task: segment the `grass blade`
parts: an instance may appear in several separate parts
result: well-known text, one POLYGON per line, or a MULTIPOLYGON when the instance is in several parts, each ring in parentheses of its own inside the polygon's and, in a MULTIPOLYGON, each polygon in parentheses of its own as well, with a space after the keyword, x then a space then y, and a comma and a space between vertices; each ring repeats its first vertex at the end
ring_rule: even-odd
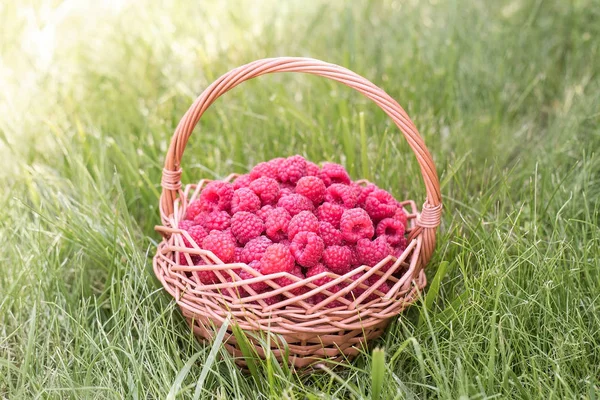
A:
POLYGON ((377 348, 373 350, 372 361, 371 379, 372 381, 372 400, 379 400, 383 391, 385 380, 386 371, 385 370, 385 350, 377 348))
POLYGON ((203 388, 204 382, 214 362, 223 342, 223 340, 229 326, 230 320, 230 316, 228 316, 221 326, 213 342, 210 353, 206 359, 196 386, 193 399, 197 400, 199 397, 203 388))

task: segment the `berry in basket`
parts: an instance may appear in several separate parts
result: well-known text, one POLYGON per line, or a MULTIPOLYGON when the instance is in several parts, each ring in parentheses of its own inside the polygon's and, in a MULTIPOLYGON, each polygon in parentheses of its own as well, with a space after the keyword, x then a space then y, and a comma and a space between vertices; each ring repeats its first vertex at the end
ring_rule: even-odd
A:
MULTIPOLYGON (((233 182, 213 181, 203 187, 198 198, 188 205, 184 219, 179 222, 179 228, 186 230, 199 248, 211 251, 224 263, 235 261, 253 265, 254 269, 264 275, 288 272, 302 279, 324 272, 345 275, 360 265, 374 266, 389 255, 396 256, 406 249, 405 231, 407 216, 402 207, 391 194, 373 184, 364 186, 352 181, 347 172, 341 165, 325 162, 321 168, 298 155, 286 158, 279 158, 256 165, 248 175, 242 175, 233 182)), ((195 273, 200 284, 208 285, 217 282, 215 273, 195 273)), ((273 289, 262 282, 251 286, 259 293, 273 289)), ((277 278, 281 287, 295 283, 289 277, 277 278)), ((243 269, 239 276, 242 281, 256 277, 243 269)), ((195 255, 191 261, 198 266, 205 261, 195 255)), ((182 252, 179 263, 188 264, 182 252)), ((193 244, 184 238, 184 244, 191 248, 193 244)), ((329 281, 325 279, 315 281, 316 285, 329 281)), ((329 291, 339 291, 337 284, 329 291)), ((308 290, 295 288, 294 293, 308 290)), ((341 286, 352 283, 350 279, 341 286)), ((375 283, 377 275, 370 279, 375 283)))

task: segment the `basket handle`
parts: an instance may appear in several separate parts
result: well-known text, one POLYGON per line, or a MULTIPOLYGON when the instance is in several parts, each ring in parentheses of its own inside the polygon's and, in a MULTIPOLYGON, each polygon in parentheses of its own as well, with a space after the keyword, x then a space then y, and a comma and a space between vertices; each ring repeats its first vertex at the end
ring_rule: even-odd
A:
POLYGON ((160 200, 160 210, 163 224, 173 212, 174 203, 181 189, 181 159, 188 140, 200 118, 213 102, 225 93, 247 80, 263 75, 278 72, 301 72, 325 77, 342 83, 360 92, 377 104, 393 121, 400 129, 417 158, 425 184, 427 197, 420 215, 417 219, 416 228, 412 230, 409 239, 414 238, 423 233, 422 258, 424 264, 428 261, 435 247, 435 233, 441 219, 441 196, 438 177, 432 157, 414 125, 402 107, 384 91, 366 79, 345 68, 318 60, 309 58, 286 57, 258 60, 229 71, 207 87, 191 106, 180 121, 172 137, 166 158, 162 178, 162 192, 160 200))

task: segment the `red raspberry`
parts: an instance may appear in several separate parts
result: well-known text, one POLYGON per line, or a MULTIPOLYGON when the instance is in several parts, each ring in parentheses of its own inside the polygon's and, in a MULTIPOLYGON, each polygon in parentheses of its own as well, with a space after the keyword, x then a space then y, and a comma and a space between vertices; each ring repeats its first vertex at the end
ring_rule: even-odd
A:
MULTIPOLYGON (((261 281, 253 283, 248 286, 256 292, 259 293, 266 290, 270 288, 265 281, 261 281)), ((238 274, 242 280, 247 280, 256 278, 258 277, 244 270, 240 270, 238 274)), ((253 261, 248 265, 256 271, 260 271, 260 261, 253 261)))
POLYGON ((262 177, 255 180, 250 183, 249 187, 260 199, 263 205, 275 203, 279 197, 279 193, 280 189, 277 181, 271 178, 266 177, 262 177))
POLYGON ((247 211, 253 213, 260 209, 261 205, 260 199, 251 189, 247 188, 242 188, 235 191, 231 203, 231 209, 232 215, 240 211, 247 211))
POLYGON ((231 218, 229 214, 225 211, 214 211, 206 214, 203 226, 209 231, 213 230, 217 230, 222 231, 227 229, 231 224, 231 218))
POLYGON ((304 196, 310 199, 313 203, 315 205, 322 203, 325 196, 326 189, 325 185, 321 179, 315 176, 305 176, 299 180, 297 184, 295 189, 296 193, 304 196))
POLYGON ((327 247, 323 252, 322 257, 322 262, 333 272, 342 275, 350 271, 351 265, 351 261, 352 253, 349 247, 345 246, 337 246, 335 245, 327 247))
POLYGON ((277 179, 278 173, 277 167, 275 161, 278 159, 275 159, 268 162, 262 162, 258 164, 250 171, 249 175, 251 180, 255 180, 261 177, 267 177, 277 179))
POLYGON ((207 211, 229 211, 234 191, 233 186, 231 183, 220 181, 212 181, 205 186, 202 190, 199 201, 200 201, 202 210, 207 211))
POLYGON ((384 190, 380 189, 375 189, 367 198, 365 201, 365 209, 373 220, 381 220, 385 218, 392 217, 395 213, 397 209, 396 201, 391 194, 384 190))
POLYGON ((291 218, 290 214, 285 208, 277 207, 267 213, 265 222, 266 234, 271 240, 276 241, 280 241, 287 238, 288 229, 291 218))
POLYGON ((306 197, 298 194, 292 194, 280 198, 277 204, 277 207, 281 207, 286 209, 292 216, 296 215, 302 211, 313 211, 314 209, 313 203, 306 197))
POLYGON ((372 241, 368 239, 362 239, 357 242, 356 250, 360 261, 363 265, 374 266, 384 258, 392 253, 391 248, 384 237, 379 237, 372 241))
POLYGON ((306 176, 318 176, 320 171, 320 170, 319 166, 312 162, 308 161, 306 163, 306 176))
POLYGON ((233 182, 234 191, 235 190, 242 188, 248 187, 250 183, 252 180, 249 174, 239 175, 233 182))
POLYGON ((288 239, 291 240, 300 232, 304 231, 311 232, 318 232, 319 222, 316 216, 312 212, 308 211, 302 211, 296 215, 291 218, 288 228, 288 239))
MULTIPOLYGON (((201 256, 193 254, 189 254, 189 256, 191 260, 191 264, 187 261, 186 254, 188 254, 189 253, 180 252, 179 255, 179 264, 188 266, 193 265, 198 265, 197 263, 201 261, 202 260, 201 256)), ((192 246, 188 246, 186 247, 190 247, 192 246)))
MULTIPOLYGON (((193 225, 186 230, 198 247, 201 247, 202 241, 208 234, 202 226, 198 225, 193 225)), ((184 265, 189 265, 186 257, 184 252, 180 252, 179 259, 179 264, 184 265)), ((195 254, 189 254, 193 265, 198 265, 197 263, 202 260, 200 256, 195 254)), ((195 248, 183 234, 182 236, 183 242, 185 247, 190 248, 195 248)))
POLYGON ((402 223, 402 224, 405 228, 407 227, 408 217, 402 206, 398 202, 397 204, 397 209, 393 217, 395 219, 396 219, 402 223))
POLYGON ((206 219, 209 213, 210 212, 202 211, 195 216, 193 220, 194 224, 205 226, 206 219))
POLYGON ((202 203, 198 200, 196 200, 187 205, 185 219, 190 220, 194 220, 194 219, 202 210, 202 203))
MULTIPOLYGON (((208 270, 202 271, 194 271, 193 273, 197 278, 200 283, 206 285, 217 283, 219 282, 219 278, 217 276, 214 271, 208 270)), ((201 259, 194 265, 203 266, 208 265, 201 259)))
MULTIPOLYGON (((314 266, 308 269, 306 273, 306 279, 320 274, 324 272, 331 273, 332 271, 327 268, 324 264, 319 263, 314 266)), ((332 281, 334 279, 328 276, 324 276, 315 280, 311 282, 318 287, 322 286, 332 281)))
POLYGON ((356 247, 352 247, 351 249, 352 253, 351 262, 351 267, 352 269, 362 265, 360 258, 356 249, 356 247))
MULTIPOLYGON (((378 290, 383 293, 386 294, 390 291, 391 287, 388 283, 389 282, 385 281, 381 283, 377 289, 378 290)), ((369 286, 374 286, 381 277, 377 275, 372 275, 372 276, 368 278, 369 286)))
POLYGON ((260 210, 256 211, 256 215, 257 215, 264 221, 266 221, 266 217, 269 211, 273 210, 275 208, 271 205, 264 205, 260 210))
POLYGON ((280 198, 288 196, 292 194, 294 194, 294 190, 290 188, 286 187, 283 187, 283 185, 281 185, 280 192, 280 198))
MULTIPOLYGON (((206 230, 202 226, 198 225, 194 225, 186 230, 196 244, 200 247, 203 240, 208 234, 206 230)), ((185 246, 190 248, 194 247, 187 239, 184 234, 182 235, 185 246)))
POLYGON ((350 186, 342 184, 333 184, 328 187, 325 196, 325 200, 330 203, 343 205, 346 208, 355 208, 357 201, 357 195, 354 189, 350 186))
POLYGON ((378 223, 376 231, 377 236, 385 237, 387 241, 390 245, 395 246, 401 243, 404 238, 405 227, 401 221, 397 219, 393 218, 385 218, 378 223))
POLYGON ((229 263, 233 261, 235 254, 235 250, 236 244, 229 233, 214 230, 202 240, 202 248, 212 252, 224 263, 229 263))
POLYGON ((281 182, 289 182, 293 184, 297 183, 306 173, 306 160, 302 156, 298 155, 293 156, 289 157, 283 162, 281 167, 278 171, 278 177, 281 182))
POLYGON ((247 243, 244 247, 242 254, 242 262, 249 264, 255 261, 259 261, 262 257, 267 248, 273 243, 271 240, 264 236, 258 236, 247 243))
POLYGON ((313 232, 302 231, 295 235, 290 246, 290 250, 295 258, 297 263, 305 267, 311 267, 317 264, 323 253, 325 246, 322 239, 317 234, 313 232))
POLYGON ((231 230, 233 234, 239 242, 239 243, 244 244, 248 243, 252 239, 261 235, 264 230, 264 223, 260 217, 249 212, 241 211, 233 215, 231 219, 231 230))
MULTIPOLYGON (((290 278, 284 276, 280 278, 275 279, 275 281, 281 288, 297 283, 297 281, 290 278)), ((308 291, 307 287, 303 286, 298 286, 300 287, 290 290, 293 295, 298 296, 303 294, 308 291)), ((306 279, 300 267, 299 266, 295 266, 291 273, 293 275, 301 279, 306 279)))
POLYGON ((294 259, 288 247, 282 244, 276 243, 267 248, 260 261, 260 272, 264 275, 273 274, 279 272, 291 272, 293 269, 295 264, 294 259))
POLYGON ((342 216, 340 222, 340 231, 341 229, 343 239, 350 243, 355 243, 360 239, 366 238, 370 239, 374 233, 373 223, 366 211, 360 208, 354 208, 345 211, 342 216))
MULTIPOLYGON (((267 297, 263 299, 262 300, 267 304, 265 305, 270 306, 278 303, 282 301, 283 299, 281 295, 275 295, 273 296, 267 297)), ((263 292, 264 293, 267 291, 263 292)))
POLYGON ((360 284, 368 285, 368 279, 363 279, 364 273, 362 272, 358 272, 350 277, 351 281, 344 282, 343 286, 346 287, 357 281, 361 283, 358 285, 347 294, 346 296, 348 300, 353 301, 359 297, 359 296, 365 292, 365 288, 360 287, 360 284))
POLYGON ((324 182, 326 186, 330 186, 331 184, 338 183, 349 185, 351 181, 350 177, 344 167, 338 164, 326 162, 325 164, 324 162, 320 171, 319 176, 324 182))
POLYGON ((360 187, 360 192, 358 192, 357 203, 360 206, 364 208, 365 202, 367 198, 374 190, 378 189, 377 186, 369 182, 366 186, 356 185, 359 189, 360 187))
POLYGON ((317 216, 320 221, 328 222, 336 228, 339 228, 342 215, 345 210, 343 206, 336 204, 326 202, 319 206, 316 212, 317 216))
POLYGON ((196 223, 194 221, 190 220, 182 220, 178 222, 178 228, 183 230, 187 230, 188 229, 192 226, 196 225, 196 223))
POLYGON ((342 235, 341 231, 337 229, 332 225, 328 222, 322 221, 319 224, 318 234, 323 240, 326 246, 338 245, 342 245, 342 235))
POLYGON ((234 253, 234 262, 237 263, 243 263, 243 252, 244 248, 242 247, 236 247, 234 253))

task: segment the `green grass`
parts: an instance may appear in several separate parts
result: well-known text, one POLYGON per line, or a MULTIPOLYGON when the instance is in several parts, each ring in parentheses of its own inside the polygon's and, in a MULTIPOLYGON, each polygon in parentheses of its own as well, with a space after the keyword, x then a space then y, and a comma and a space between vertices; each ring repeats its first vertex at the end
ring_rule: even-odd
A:
MULTIPOLYGON (((351 398, 408 399, 425 398, 600 398, 600 24, 600 5, 597 0, 435 1, 308 2, 236 2, 198 5, 194 2, 113 2, 115 7, 71 2, 3 2, 0 6, 0 186, 0 239, 0 398, 284 398, 288 399, 351 398), (242 374, 219 345, 197 343, 174 304, 152 275, 151 260, 159 236, 155 232, 162 165, 169 139, 180 117, 203 88, 227 70, 258 58, 282 55, 310 56, 341 64, 374 81, 400 102, 413 117, 436 161, 446 205, 437 250, 427 270, 430 284, 421 301, 394 322, 381 339, 350 365, 302 377, 270 360, 256 363, 251 375, 242 374)), ((343 163, 355 178, 368 177, 402 198, 425 199, 417 163, 401 135, 378 108, 346 87, 319 78, 286 74, 262 77, 230 92, 207 112, 189 143, 183 161, 185 182, 242 171, 262 160, 298 152, 316 161, 331 160, 343 163)))

